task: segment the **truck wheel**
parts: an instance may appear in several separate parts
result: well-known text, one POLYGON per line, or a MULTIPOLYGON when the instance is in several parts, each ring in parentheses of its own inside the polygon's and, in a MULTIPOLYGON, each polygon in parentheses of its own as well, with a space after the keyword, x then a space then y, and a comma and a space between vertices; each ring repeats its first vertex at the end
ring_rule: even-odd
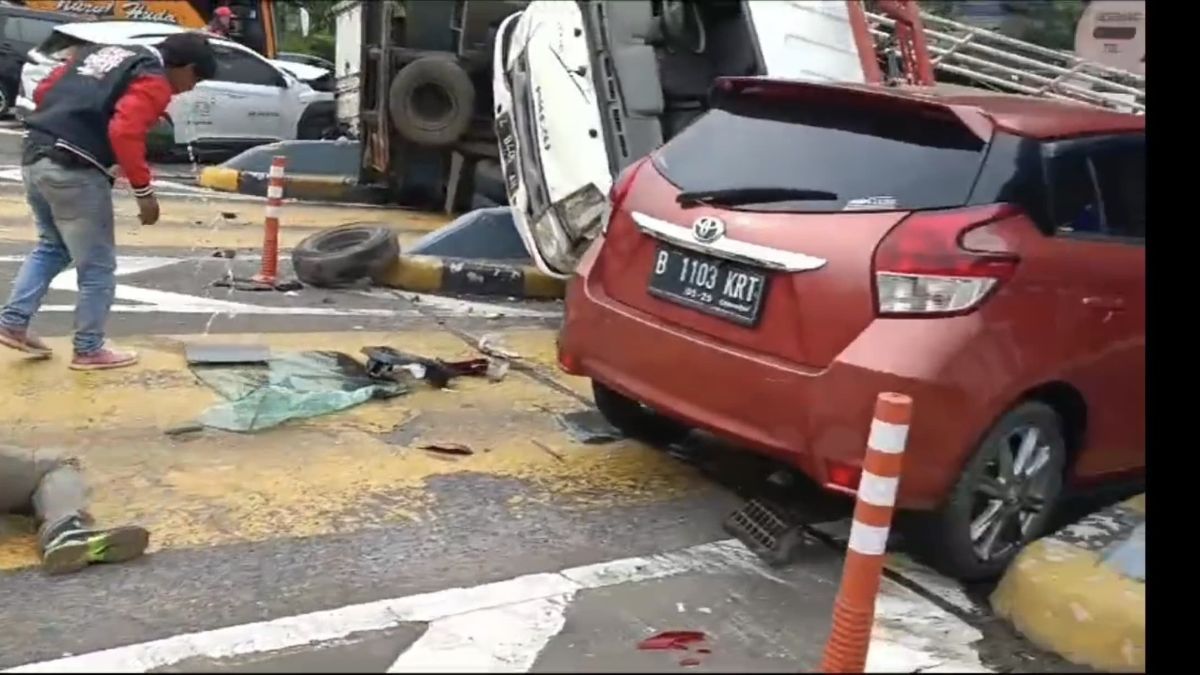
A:
POLYGON ((293 268, 298 279, 308 285, 319 287, 335 287, 347 285, 364 278, 375 279, 399 258, 400 248, 396 232, 385 226, 349 225, 318 232, 302 240, 291 253, 293 268))
POLYGON ((473 117, 475 89, 467 73, 458 63, 447 57, 430 56, 417 59, 400 70, 393 79, 389 93, 389 115, 395 131, 408 141, 420 145, 437 147, 452 144, 461 138, 467 130, 473 117))

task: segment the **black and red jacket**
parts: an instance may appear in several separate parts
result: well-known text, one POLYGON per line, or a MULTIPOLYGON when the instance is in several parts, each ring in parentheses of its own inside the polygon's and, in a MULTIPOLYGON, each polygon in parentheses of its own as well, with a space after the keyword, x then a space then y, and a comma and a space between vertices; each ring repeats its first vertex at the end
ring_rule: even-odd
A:
POLYGON ((67 62, 57 68, 39 84, 32 96, 37 109, 25 117, 28 130, 22 163, 29 164, 40 158, 66 152, 113 177, 109 167, 118 165, 138 197, 152 195, 151 174, 146 159, 146 138, 149 131, 166 110, 173 94, 159 54, 153 47, 100 45, 81 49, 67 62))

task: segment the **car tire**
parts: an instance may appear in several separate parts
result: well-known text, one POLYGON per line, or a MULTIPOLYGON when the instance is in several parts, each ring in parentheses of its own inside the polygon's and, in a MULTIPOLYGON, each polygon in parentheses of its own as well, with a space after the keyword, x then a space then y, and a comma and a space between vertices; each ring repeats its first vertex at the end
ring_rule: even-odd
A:
POLYGON ((5 92, 3 87, 0 87, 0 117, 7 117, 11 110, 11 102, 7 93, 5 92))
POLYGON ((348 285, 365 278, 378 281, 381 274, 397 261, 400 251, 398 237, 392 229, 382 226, 348 225, 322 231, 305 238, 293 249, 291 257, 294 271, 299 281, 312 286, 328 288, 348 285))
POLYGON ((389 92, 389 116, 396 132, 407 141, 423 146, 440 147, 455 143, 467 132, 474 114, 475 88, 465 70, 451 58, 440 56, 428 56, 416 60, 401 69, 392 80, 389 92))
POLYGON ((602 416, 614 427, 629 437, 644 441, 654 445, 668 445, 683 440, 691 430, 686 426, 653 412, 641 404, 593 380, 592 385, 594 401, 602 416))
POLYGON ((1042 535, 1062 493, 1067 458, 1062 419, 1052 407, 1030 400, 1010 409, 993 425, 971 456, 950 495, 941 508, 931 514, 916 514, 913 532, 920 554, 942 573, 963 581, 986 581, 998 577, 1025 545, 1042 535), (1022 444, 1032 442, 1028 458, 1023 457, 1022 444))

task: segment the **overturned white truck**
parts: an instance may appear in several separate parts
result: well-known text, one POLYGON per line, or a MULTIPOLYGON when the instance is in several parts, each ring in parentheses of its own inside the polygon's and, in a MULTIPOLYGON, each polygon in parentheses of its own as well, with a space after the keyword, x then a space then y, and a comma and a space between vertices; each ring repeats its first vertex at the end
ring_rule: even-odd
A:
POLYGON ((503 177, 517 228, 538 268, 553 276, 566 277, 603 226, 608 206, 608 192, 618 172, 667 141, 707 110, 708 90, 717 77, 758 75, 814 81, 934 83, 934 71, 941 81, 1031 95, 1052 96, 1144 112, 1144 77, 919 12, 914 1, 878 0, 871 5, 883 13, 867 13, 859 0, 709 0, 701 3, 678 0, 536 0, 501 23, 494 42, 492 87, 503 177))

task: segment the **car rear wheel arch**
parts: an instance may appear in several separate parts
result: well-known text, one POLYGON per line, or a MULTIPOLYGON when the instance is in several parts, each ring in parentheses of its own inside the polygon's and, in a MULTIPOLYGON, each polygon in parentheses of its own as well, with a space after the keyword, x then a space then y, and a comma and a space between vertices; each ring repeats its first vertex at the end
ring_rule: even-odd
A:
POLYGON ((1051 381, 1030 389, 1018 397, 1018 402, 1033 401, 1043 403, 1055 410, 1062 422, 1062 429, 1066 446, 1067 460, 1066 469, 1069 473, 1082 450, 1086 440, 1088 413, 1086 401, 1081 393, 1071 384, 1060 381, 1051 381))
MULTIPOLYGON (((1069 464, 1066 424, 1061 413, 1044 400, 1026 397, 1018 400, 991 421, 978 440, 965 455, 966 460, 953 486, 937 510, 907 513, 906 531, 912 535, 916 553, 944 573, 964 581, 982 581, 998 577, 1021 547, 1041 535, 1061 497, 1069 464), (1016 478, 1011 475, 1014 464, 1009 461, 1009 482, 984 477, 999 470, 998 459, 1003 452, 1015 452, 1031 431, 1037 446, 1028 446, 1032 451, 1044 455, 1035 466, 1046 466, 1042 472, 1034 468, 1023 480, 1020 459, 1016 460, 1016 478), (987 538, 980 536, 998 521, 1021 525, 1021 536, 1017 539, 1008 524, 994 528, 1007 533, 1005 546, 998 550, 993 547, 996 537, 987 538), (1019 511, 1025 513, 1027 497, 1033 499, 1029 523, 1013 519, 1019 511), (976 549, 977 544, 996 554, 990 557, 976 549), (984 512, 995 506, 988 516, 978 511, 982 504, 984 512), (977 526, 983 528, 977 532, 967 532, 977 526)), ((1050 390, 1061 396, 1062 389, 1052 388, 1036 392, 1045 397, 1050 390)), ((1033 461, 1037 455, 1030 454, 1027 461, 1033 461)))

